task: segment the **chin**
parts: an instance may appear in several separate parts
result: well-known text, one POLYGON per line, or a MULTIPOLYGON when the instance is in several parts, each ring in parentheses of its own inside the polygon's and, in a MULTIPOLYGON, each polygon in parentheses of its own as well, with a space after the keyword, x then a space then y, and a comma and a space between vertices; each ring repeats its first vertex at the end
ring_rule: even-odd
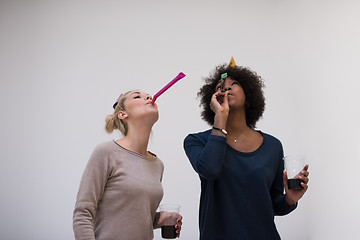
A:
POLYGON ((157 108, 155 108, 150 112, 153 114, 159 115, 159 112, 157 108))
POLYGON ((159 117, 157 114, 156 116, 152 116, 151 121, 152 119, 153 124, 154 124, 158 121, 159 117))
POLYGON ((155 110, 152 114, 151 112, 151 118, 154 119, 155 123, 159 118, 159 114, 157 110, 156 109, 156 113, 155 110))
POLYGON ((236 106, 236 102, 232 100, 230 101, 228 101, 229 108, 230 107, 236 106))

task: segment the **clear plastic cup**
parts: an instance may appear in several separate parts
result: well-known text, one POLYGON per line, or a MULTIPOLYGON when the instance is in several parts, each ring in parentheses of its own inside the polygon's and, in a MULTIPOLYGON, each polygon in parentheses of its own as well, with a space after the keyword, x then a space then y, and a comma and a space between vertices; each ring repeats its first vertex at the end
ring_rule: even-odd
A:
POLYGON ((301 185, 302 180, 297 178, 302 174, 300 172, 302 171, 305 165, 305 157, 300 155, 289 155, 284 157, 285 169, 287 173, 288 183, 288 188, 291 189, 298 189, 300 190, 304 188, 301 185))
MULTIPOLYGON (((175 225, 177 224, 177 220, 176 216, 172 216, 174 217, 166 217, 161 228, 161 234, 162 238, 167 239, 175 239, 177 236, 175 225)), ((161 204, 159 207, 161 214, 164 214, 169 213, 169 216, 171 216, 171 213, 177 213, 179 214, 180 209, 180 205, 176 204, 161 204)))

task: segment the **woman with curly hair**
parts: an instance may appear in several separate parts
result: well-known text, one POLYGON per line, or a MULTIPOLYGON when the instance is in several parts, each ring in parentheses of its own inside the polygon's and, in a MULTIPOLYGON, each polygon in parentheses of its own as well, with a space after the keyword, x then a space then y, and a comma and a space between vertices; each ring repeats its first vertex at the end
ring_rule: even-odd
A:
POLYGON ((211 125, 212 129, 202 132, 188 135, 184 141, 184 149, 194 169, 199 175, 201 182, 201 190, 199 218, 200 240, 229 240, 238 239, 247 240, 280 239, 274 220, 274 215, 285 215, 296 209, 298 200, 304 195, 308 187, 308 164, 301 172, 302 190, 288 189, 287 178, 283 162, 283 150, 281 142, 273 136, 254 129, 265 108, 265 99, 262 89, 264 85, 261 77, 249 69, 244 67, 236 66, 232 58, 229 65, 225 64, 218 66, 210 77, 205 79, 206 84, 200 89, 198 95, 201 99, 202 110, 202 118, 211 125))

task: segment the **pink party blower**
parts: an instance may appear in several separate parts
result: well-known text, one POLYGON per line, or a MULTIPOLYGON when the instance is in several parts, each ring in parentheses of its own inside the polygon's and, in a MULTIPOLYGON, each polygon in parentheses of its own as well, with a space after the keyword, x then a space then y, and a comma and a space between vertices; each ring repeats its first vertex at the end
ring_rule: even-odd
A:
POLYGON ((158 92, 154 95, 151 103, 154 104, 155 100, 168 89, 174 84, 178 81, 186 76, 183 72, 180 72, 175 78, 164 87, 158 92))

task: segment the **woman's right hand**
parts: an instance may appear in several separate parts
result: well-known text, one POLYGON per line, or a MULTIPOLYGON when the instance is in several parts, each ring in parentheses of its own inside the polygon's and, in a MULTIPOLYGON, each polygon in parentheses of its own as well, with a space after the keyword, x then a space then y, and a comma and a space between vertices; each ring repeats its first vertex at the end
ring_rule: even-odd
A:
POLYGON ((168 225, 175 225, 176 233, 178 238, 180 237, 180 233, 182 225, 182 216, 179 214, 175 212, 160 212, 160 216, 157 222, 157 227, 160 227, 168 225))
POLYGON ((214 126, 221 128, 225 128, 229 112, 228 95, 228 91, 224 92, 218 91, 213 94, 211 99, 210 106, 211 110, 215 113, 214 124, 214 126))

